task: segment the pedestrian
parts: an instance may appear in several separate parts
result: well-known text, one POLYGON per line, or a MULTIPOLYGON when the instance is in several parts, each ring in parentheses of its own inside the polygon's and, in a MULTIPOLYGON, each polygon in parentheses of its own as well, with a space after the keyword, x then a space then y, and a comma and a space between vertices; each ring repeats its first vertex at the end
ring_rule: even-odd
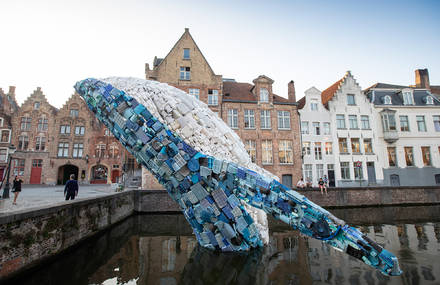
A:
POLYGON ((322 195, 323 193, 324 195, 323 191, 324 189, 327 196, 327 189, 322 178, 320 178, 318 184, 322 195))
POLYGON ((12 191, 14 194, 14 198, 13 205, 17 205, 16 201, 20 192, 21 192, 21 185, 23 182, 22 180, 17 177, 19 176, 15 176, 14 181, 13 179, 13 184, 12 191))
POLYGON ((298 182, 297 184, 297 188, 305 188, 305 183, 302 177, 298 182))
POLYGON ((65 186, 64 193, 66 200, 70 200, 68 199, 74 200, 75 196, 79 195, 78 194, 79 187, 78 183, 75 179, 75 175, 73 174, 70 175, 70 180, 67 181, 65 186))

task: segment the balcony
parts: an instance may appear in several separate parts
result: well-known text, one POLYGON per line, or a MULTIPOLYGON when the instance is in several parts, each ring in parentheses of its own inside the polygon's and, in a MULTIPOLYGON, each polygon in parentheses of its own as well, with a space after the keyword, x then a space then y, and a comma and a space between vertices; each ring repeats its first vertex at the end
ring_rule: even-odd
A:
POLYGON ((392 143, 398 140, 399 138, 397 130, 387 130, 389 131, 384 131, 384 140, 388 143, 392 143))

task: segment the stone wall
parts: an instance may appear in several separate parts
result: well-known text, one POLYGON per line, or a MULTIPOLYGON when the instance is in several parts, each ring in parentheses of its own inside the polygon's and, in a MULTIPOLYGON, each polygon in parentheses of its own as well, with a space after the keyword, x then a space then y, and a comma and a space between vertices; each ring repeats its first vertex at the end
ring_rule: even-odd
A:
POLYGON ((133 190, 124 192, 112 194, 108 196, 85 200, 79 200, 72 202, 65 202, 54 207, 0 216, 0 280, 4 277, 35 265, 42 260, 59 253, 68 248, 129 216, 133 213, 134 203, 133 190))

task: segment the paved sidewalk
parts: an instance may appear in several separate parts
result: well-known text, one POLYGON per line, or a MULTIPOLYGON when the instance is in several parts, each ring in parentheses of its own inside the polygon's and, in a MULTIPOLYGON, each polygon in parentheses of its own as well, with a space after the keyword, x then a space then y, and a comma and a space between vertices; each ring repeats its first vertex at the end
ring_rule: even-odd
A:
MULTIPOLYGON (((64 195, 64 186, 62 185, 55 186, 41 185, 23 185, 17 201, 17 205, 13 205, 14 193, 10 192, 10 199, 0 199, 0 215, 12 213, 17 211, 21 211, 34 208, 38 208, 46 206, 52 206, 63 202, 66 203, 64 195)), ((101 185, 80 185, 78 196, 74 199, 79 199, 104 196, 114 192, 114 191, 109 184, 103 184, 101 185)), ((0 198, 3 193, 3 189, 0 189, 0 198)))

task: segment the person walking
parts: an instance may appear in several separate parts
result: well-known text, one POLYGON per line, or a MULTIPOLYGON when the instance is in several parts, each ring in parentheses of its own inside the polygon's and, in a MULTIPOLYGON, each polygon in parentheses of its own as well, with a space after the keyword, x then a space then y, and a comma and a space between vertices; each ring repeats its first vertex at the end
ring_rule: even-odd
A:
POLYGON ((21 185, 23 182, 22 180, 17 177, 19 176, 15 176, 14 181, 13 179, 13 184, 12 191, 14 194, 14 198, 13 205, 17 205, 16 201, 17 201, 18 196, 21 191, 21 185))
POLYGON ((78 183, 75 179, 75 175, 73 174, 70 175, 70 180, 67 181, 65 186, 64 193, 66 199, 65 199, 66 201, 70 199, 73 200, 74 200, 75 196, 79 195, 78 194, 79 187, 78 183))
POLYGON ((325 190, 325 194, 327 195, 327 189, 322 178, 320 178, 318 184, 322 195, 323 193, 324 195, 323 190, 325 190))

